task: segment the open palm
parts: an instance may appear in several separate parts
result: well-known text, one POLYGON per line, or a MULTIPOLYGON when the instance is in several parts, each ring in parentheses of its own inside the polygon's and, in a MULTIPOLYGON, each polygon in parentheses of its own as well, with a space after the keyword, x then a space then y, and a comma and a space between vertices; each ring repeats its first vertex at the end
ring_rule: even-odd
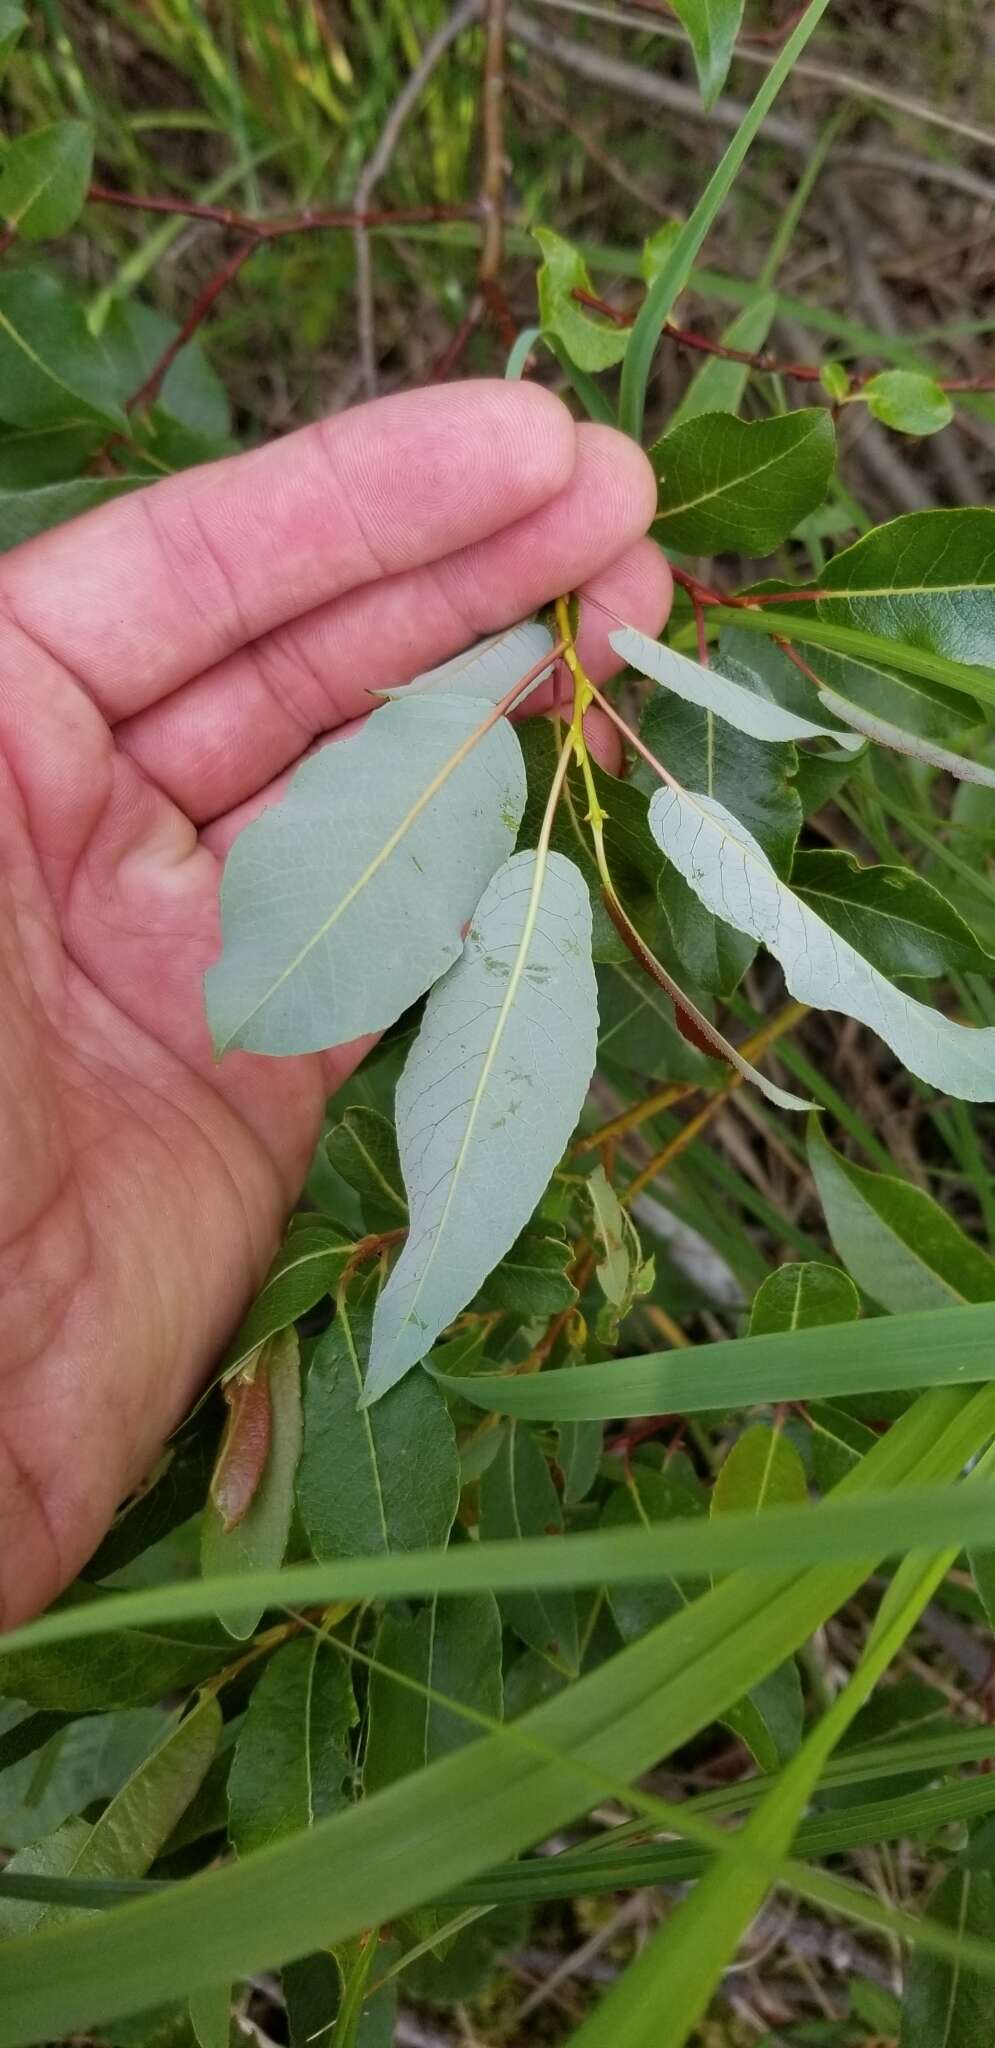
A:
MULTIPOLYGON (((272 447, 163 482, 18 549, 0 562, 0 1290, 4 1306, 0 1402, 0 1615, 7 1626, 44 1604, 87 1558, 123 1495, 140 1480, 257 1286, 306 1171, 326 1097, 364 1048, 279 1062, 237 1053, 215 1065, 204 1021, 201 976, 217 951, 219 857, 309 744, 366 710, 369 690, 399 681, 587 579, 620 614, 657 631, 670 593, 665 564, 641 536, 653 511, 652 477, 638 449, 605 428, 576 428, 562 405, 542 390, 481 382, 384 401, 303 431, 272 447)), ((587 659, 603 676, 613 666, 603 632, 592 622, 587 659)))

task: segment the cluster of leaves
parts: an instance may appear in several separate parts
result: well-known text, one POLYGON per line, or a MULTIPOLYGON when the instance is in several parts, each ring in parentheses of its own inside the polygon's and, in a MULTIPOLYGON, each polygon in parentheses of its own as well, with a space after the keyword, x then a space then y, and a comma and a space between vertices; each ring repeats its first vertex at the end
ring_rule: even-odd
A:
MULTIPOLYGON (((919 1681, 875 1689, 964 1545, 974 1573, 957 1586, 968 1619, 995 1613, 990 1482, 995 1263, 921 1187, 846 1157, 811 1117, 805 1152, 838 1265, 796 1230, 797 1261, 770 1272, 747 1236, 727 1253, 743 1334, 693 1354, 644 1347, 719 1296, 682 1267, 587 1095, 595 1063, 641 1121, 694 1090, 714 1102, 745 1080, 793 1119, 811 1097, 854 1119, 784 1040, 791 1094, 719 1029, 762 946, 796 1002, 867 1025, 919 1083, 974 1102, 995 1097, 995 1029, 978 996, 995 956, 992 896, 972 863, 927 834, 928 875, 898 860, 885 822, 877 864, 813 841, 804 824, 833 802, 861 819, 915 817, 941 791, 959 832, 989 828, 995 773, 985 722, 995 695, 995 512, 910 514, 840 547, 832 408, 783 409, 774 383, 755 379, 756 416, 740 419, 749 366, 713 360, 651 451, 660 486, 655 534, 677 563, 681 592, 664 641, 613 623, 631 704, 626 777, 608 777, 587 756, 582 717, 596 694, 579 661, 570 601, 390 693, 357 735, 308 759, 285 796, 234 843, 223 884, 224 949, 205 991, 215 1042, 281 1057, 378 1031, 383 1042, 333 1104, 303 1204, 204 1401, 54 1613, 8 1640, 0 1672, 0 2048, 97 2025, 106 2043, 226 2044, 235 1985, 280 1965, 290 2039, 366 2048, 391 2040, 397 1996, 446 2007, 471 1997, 545 1902, 699 1880, 576 2037, 585 2047, 687 2042, 771 1883, 915 1947, 904 2001, 860 1978, 829 2041, 901 2034, 903 2048, 973 2048, 990 2037, 995 1969, 995 1780, 961 1770, 995 1755, 995 1737, 919 1681), (821 1865, 852 1850, 909 1837, 929 1844, 942 1881, 918 1919, 821 1865), (849 1678, 830 1701, 811 1644, 824 1621, 887 1567, 886 1590, 849 1678), (638 1789, 642 1773, 734 1737, 749 1774, 676 1806, 638 1789), (573 679, 573 708, 560 723, 509 721, 559 657, 573 679), (729 598, 700 580, 701 556, 776 557, 776 573, 729 598), (632 1819, 577 1827, 609 1798, 632 1819), (555 1854, 526 1854, 571 1827, 555 1854)), ((128 411, 176 331, 133 298, 89 309, 22 253, 0 283, 0 545, 228 445, 226 400, 195 346, 178 352, 151 405, 128 411)), ((509 374, 547 345, 594 418, 616 417, 599 375, 618 371, 618 419, 638 434, 654 348, 754 133, 826 2, 812 0, 689 222, 646 245, 644 303, 629 328, 598 315, 579 253, 540 230, 539 322, 513 351, 509 374)), ((76 219, 90 178, 90 132, 74 120, 27 135, 0 160, 0 210, 23 243, 60 234, 76 219)), ((930 380, 903 371, 855 382, 831 360, 822 377, 831 406, 861 402, 903 432, 942 425, 930 380)), ((740 0, 680 0, 706 98, 720 90, 741 14, 740 0)), ((684 1184, 684 1219, 720 1243, 719 1180, 684 1184)), ((763 347, 773 302, 761 291, 731 343, 763 347)), ((0 65, 20 12, 0 1, 0 65)))

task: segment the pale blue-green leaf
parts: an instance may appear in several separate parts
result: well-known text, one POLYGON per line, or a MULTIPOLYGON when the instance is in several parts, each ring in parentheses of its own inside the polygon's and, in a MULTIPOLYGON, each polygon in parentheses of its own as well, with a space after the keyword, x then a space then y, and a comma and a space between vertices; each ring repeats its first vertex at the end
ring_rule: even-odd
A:
POLYGON ((611 647, 627 664, 670 691, 702 709, 713 712, 748 735, 762 741, 793 741, 827 737, 848 748, 858 748, 863 741, 804 719, 735 681, 628 626, 608 634, 611 647))
MULTIPOLYGON (((552 654, 553 640, 547 628, 537 621, 528 621, 514 626, 503 633, 483 640, 451 659, 416 676, 410 683, 379 693, 391 699, 402 698, 409 693, 420 695, 454 694, 497 704, 515 684, 540 662, 546 654, 552 654)), ((534 688, 551 673, 552 663, 537 677, 529 688, 534 688)))
POLYGON ((236 840, 225 865, 221 896, 224 951, 205 978, 208 1012, 217 1051, 236 1045, 284 1055, 324 1048, 388 1026, 459 956, 464 928, 488 880, 514 843, 525 800, 525 777, 520 748, 511 727, 502 719, 477 738, 491 713, 484 701, 442 697, 395 701, 379 709, 353 738, 324 747, 299 768, 284 799, 263 812, 236 840))
POLYGON ((398 1138, 411 1219, 410 1236, 377 1306, 366 1395, 374 1400, 421 1358, 510 1247, 540 1199, 580 1112, 596 1055, 597 1001, 591 954, 591 915, 588 891, 578 870, 563 855, 524 852, 513 857, 493 878, 475 914, 462 958, 430 995, 420 1030, 397 1091, 398 1138))
POLYGON ((708 908, 768 947, 781 964, 790 994, 811 1007, 841 1011, 877 1032, 912 1073, 936 1087, 971 1100, 995 1100, 995 1028, 973 1029, 958 1024, 898 990, 781 882, 759 844, 720 803, 671 785, 656 792, 649 807, 650 824, 661 846, 708 908))
POLYGON ((744 0, 672 0, 673 10, 687 30, 694 55, 702 99, 706 108, 711 106, 725 82, 742 16, 744 0))
MULTIPOLYGON (((246 1573, 274 1568, 282 1562, 290 1530, 293 1509, 295 1476, 301 1451, 302 1431, 299 1347, 295 1331, 280 1332, 267 1343, 256 1367, 256 1375, 266 1373, 269 1395, 269 1439, 265 1449, 265 1465, 240 1520, 228 1527, 211 1495, 205 1504, 201 1532, 201 1565, 204 1576, 220 1573, 246 1573)), ((249 1585, 247 1606, 218 1616, 231 1635, 244 1639, 253 1633, 263 1610, 263 1603, 254 1604, 249 1585)))
MULTIPOLYGON (((904 729, 883 718, 865 710, 824 684, 818 691, 819 699, 831 713, 849 725, 859 734, 885 747, 921 760, 946 772, 962 781, 995 787, 995 769, 904 729)), ((839 743, 849 744, 836 734, 839 743)))
POLYGON ((94 140, 92 125, 82 120, 63 120, 30 131, 9 145, 0 161, 0 213, 23 240, 36 241, 58 236, 72 225, 83 206, 92 165, 94 140))

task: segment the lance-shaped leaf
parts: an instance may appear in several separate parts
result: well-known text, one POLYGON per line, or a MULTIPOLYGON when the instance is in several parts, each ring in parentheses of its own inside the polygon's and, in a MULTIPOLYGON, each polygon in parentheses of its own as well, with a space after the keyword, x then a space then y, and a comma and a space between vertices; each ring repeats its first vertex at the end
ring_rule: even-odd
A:
MULTIPOLYGON (((271 1338, 262 1349, 252 1369, 228 1382, 232 1395, 230 1414, 202 1522, 201 1560, 204 1573, 251 1573, 281 1564, 291 1526, 295 1475, 301 1450, 302 1432, 299 1348, 296 1332, 288 1329, 271 1338)), ((262 1611, 262 1603, 253 1604, 250 1584, 247 1608, 219 1616, 230 1634, 243 1639, 253 1633, 262 1611)))
POLYGON ((995 788, 995 770, 932 741, 909 733, 891 722, 854 704, 825 685, 817 693, 825 707, 853 727, 856 732, 884 747, 922 760, 964 781, 995 788))
POLYGON ((986 508, 924 510, 904 515, 866 535, 827 564, 819 583, 830 594, 818 603, 819 616, 970 665, 990 666, 995 658, 995 510, 986 508))
POLYGON ((221 897, 224 951, 206 977, 208 1013, 218 1053, 236 1045, 280 1055, 318 1050, 388 1026, 459 956, 463 930, 487 881, 513 845, 525 799, 524 769, 517 739, 503 719, 479 735, 490 713, 482 700, 441 697, 388 703, 373 715, 354 738, 323 748, 299 768, 284 800, 263 812, 236 840, 225 867, 221 897))
POLYGON ((825 498, 835 458, 835 439, 830 414, 821 408, 812 408, 749 423, 723 413, 702 414, 669 433, 651 449, 651 459, 659 481, 658 515, 652 533, 665 545, 701 555, 739 549, 757 555, 769 553, 825 498))
MULTIPOLYGON (((510 1424, 499 1453, 483 1475, 480 1490, 480 1534, 484 1545, 491 1541, 514 1542, 531 1536, 563 1533, 562 1508, 545 1459, 531 1432, 521 1423, 510 1424)), ((569 1675, 575 1677, 579 1664, 576 1598, 572 1592, 526 1589, 501 1597, 500 1606, 506 1622, 522 1641, 569 1675)))
POLYGON ((804 900, 885 974, 916 977, 943 976, 955 968, 991 976, 995 971, 995 961, 983 948, 967 924, 934 886, 909 868, 887 865, 864 867, 848 852, 822 849, 800 852, 792 869, 792 886, 804 900))
MULTIPOLYGON (((427 695, 455 694, 497 704, 511 688, 547 655, 552 655, 553 639, 547 628, 538 621, 526 621, 514 626, 502 634, 488 637, 449 660, 416 676, 407 684, 376 693, 391 699, 402 698, 408 694, 427 695)), ((548 668, 542 671, 523 694, 523 698, 552 672, 552 659, 548 668)))
POLYGON ((543 1194, 580 1111, 595 1060, 597 1015, 588 891, 576 867, 560 855, 525 852, 515 856, 495 875, 478 908, 460 962, 433 991, 397 1092, 398 1139, 411 1219, 409 1239, 377 1304, 366 1396, 374 1400, 420 1360, 510 1247, 543 1194))
POLYGON ((325 1143, 326 1154, 332 1168, 361 1196, 364 1220, 369 1230, 388 1230, 404 1223, 408 1215, 402 1184, 394 1125, 377 1110, 362 1104, 353 1104, 329 1133, 325 1143))
POLYGON ((306 1314, 325 1294, 333 1292, 354 1247, 333 1222, 316 1215, 295 1219, 299 1227, 291 1229, 255 1299, 225 1354, 222 1369, 224 1376, 236 1373, 259 1346, 306 1314))
POLYGON ((687 30, 694 55, 702 99, 706 108, 711 106, 725 82, 743 12, 743 0, 673 0, 673 10, 687 30))
POLYGON ((747 684, 721 674, 627 625, 609 635, 611 647, 627 664, 681 698, 724 719, 741 732, 762 741, 796 741, 826 737, 851 750, 861 746, 862 740, 806 719, 748 688, 747 684))
POLYGON ((389 1612, 381 1626, 369 1688, 369 1730, 364 1769, 364 1786, 367 1795, 473 1740, 481 1726, 457 1711, 459 1705, 498 1722, 502 1717, 501 1621, 497 1603, 490 1593, 457 1600, 434 1597, 416 1616, 406 1619, 389 1612))
POLYGON ((228 1779, 229 1835, 241 1855, 314 1823, 345 1803, 344 1783, 352 1770, 347 1741, 356 1713, 348 1666, 340 1649, 317 1633, 287 1643, 272 1657, 254 1689, 238 1737, 228 1779))
POLYGON ((995 1028, 973 1029, 957 1024, 897 989, 782 882, 754 837, 717 800, 670 785, 656 792, 650 804, 650 824, 662 848, 709 909, 762 942, 780 962, 790 994, 811 1007, 838 1010, 877 1031, 911 1072, 936 1087, 971 1100, 995 1099, 995 1028))
POLYGON ((893 1313, 940 1308, 956 1303, 995 1301, 995 1262, 927 1192, 895 1176, 872 1172, 846 1159, 827 1143, 815 1118, 808 1133, 808 1156, 833 1244, 857 1282, 871 1298, 893 1313))

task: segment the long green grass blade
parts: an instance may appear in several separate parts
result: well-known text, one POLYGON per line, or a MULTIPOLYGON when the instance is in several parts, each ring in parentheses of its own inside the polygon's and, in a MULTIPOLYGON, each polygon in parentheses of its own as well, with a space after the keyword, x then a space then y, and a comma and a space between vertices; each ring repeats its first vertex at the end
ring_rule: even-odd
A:
MULTIPOLYGON (((564 1825, 591 1800, 591 1784, 633 1779, 729 1707, 853 1593, 883 1552, 872 1548, 860 1563, 799 1570, 795 1561, 770 1574, 740 1571, 569 1689, 508 1727, 441 1760, 340 1815, 161 1895, 30 1940, 12 1940, 0 1947, 0 2048, 14 2048, 154 2004, 182 1987, 187 1992, 338 1942, 440 1895, 564 1825)), ((995 1393, 940 1392, 926 1396, 905 1413, 838 1491, 854 1503, 866 1488, 900 1487, 953 1475, 995 1422, 995 1393)))
POLYGON ((723 606, 709 607, 709 622, 786 638, 799 645, 820 647, 946 684, 988 704, 995 704, 995 671, 983 665, 961 663, 941 653, 917 647, 904 640, 892 639, 855 627, 850 627, 817 617, 815 605, 807 603, 789 604, 782 612, 767 606, 752 609, 723 606))
POLYGON ((570 1421, 720 1410, 764 1403, 833 1397, 981 1381, 995 1375, 995 1304, 975 1304, 804 1330, 788 1334, 723 1341, 687 1352, 652 1353, 531 1375, 485 1374, 447 1381, 448 1390, 483 1408, 531 1419, 570 1421))
POLYGON ((654 352, 664 325, 681 290, 686 286, 696 257, 773 102, 829 4, 829 0, 811 0, 801 19, 788 37, 647 296, 631 333, 622 368, 618 424, 637 441, 641 439, 646 390, 654 352))

